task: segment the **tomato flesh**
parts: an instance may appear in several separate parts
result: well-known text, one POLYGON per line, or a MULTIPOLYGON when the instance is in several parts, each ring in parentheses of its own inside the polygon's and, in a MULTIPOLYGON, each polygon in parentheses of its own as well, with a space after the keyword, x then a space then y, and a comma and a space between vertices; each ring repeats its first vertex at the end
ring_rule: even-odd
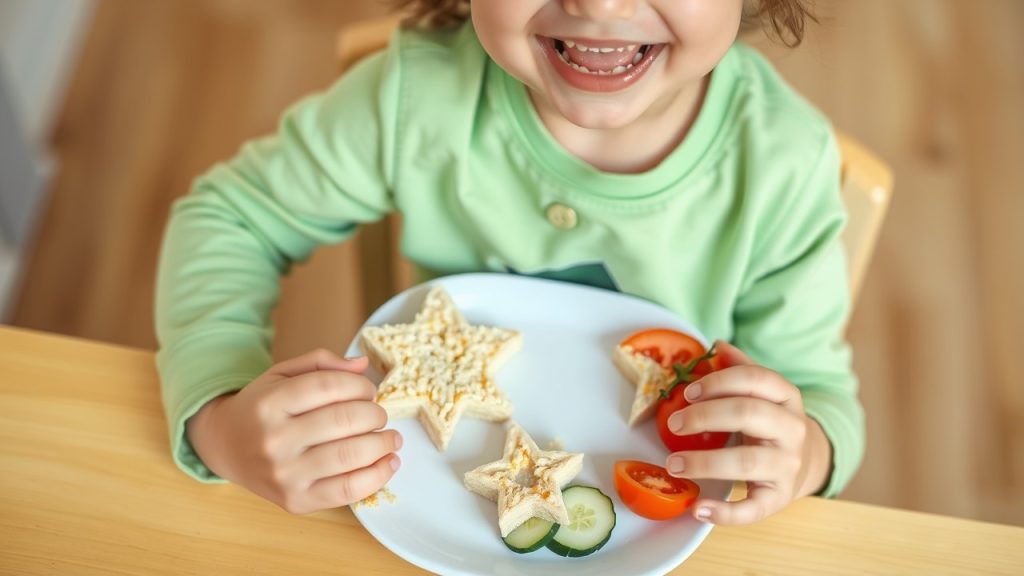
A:
MULTIPOLYGON (((705 355, 707 351, 701 343, 691 336, 673 329, 657 328, 636 332, 622 341, 622 345, 631 347, 638 353, 649 357, 657 362, 668 372, 672 372, 675 365, 686 366, 695 359, 705 355)), ((682 436, 674 434, 668 427, 667 421, 671 414, 689 405, 682 394, 688 382, 676 385, 669 394, 669 398, 660 400, 656 409, 656 421, 659 437, 664 445, 672 452, 715 449, 723 447, 732 435, 728 432, 707 432, 682 436)), ((709 359, 698 362, 690 373, 689 383, 695 381, 706 375, 723 368, 720 356, 716 354, 709 359)))
MULTIPOLYGON (((674 364, 686 364, 707 352, 703 345, 693 337, 673 329, 659 328, 644 330, 633 334, 622 341, 622 345, 631 347, 638 353, 650 357, 667 370, 671 370, 674 364)), ((695 368, 694 373, 701 372, 705 374, 711 371, 710 363, 702 362, 695 368)))
POLYGON ((656 465, 636 460, 623 460, 615 463, 615 485, 620 498, 629 509, 638 515, 653 520, 665 520, 681 516, 693 503, 700 494, 699 486, 690 480, 670 476, 666 469, 656 465))

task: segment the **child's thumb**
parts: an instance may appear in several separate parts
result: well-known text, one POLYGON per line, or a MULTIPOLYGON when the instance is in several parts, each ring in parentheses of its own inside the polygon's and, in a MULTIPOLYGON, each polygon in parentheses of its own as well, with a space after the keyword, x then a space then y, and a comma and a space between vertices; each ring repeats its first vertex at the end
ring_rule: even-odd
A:
POLYGON ((368 359, 364 356, 349 358, 344 358, 326 349, 317 349, 297 357, 286 360, 274 365, 267 372, 286 377, 291 377, 311 372, 326 370, 342 371, 360 373, 364 372, 368 366, 368 359))

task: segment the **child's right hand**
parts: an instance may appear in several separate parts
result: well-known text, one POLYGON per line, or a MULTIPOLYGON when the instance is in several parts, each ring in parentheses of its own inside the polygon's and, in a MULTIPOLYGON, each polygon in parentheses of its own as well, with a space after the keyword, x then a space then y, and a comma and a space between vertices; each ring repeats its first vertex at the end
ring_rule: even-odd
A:
POLYGON ((302 514, 350 504, 375 493, 388 481, 401 464, 396 452, 403 442, 400 434, 393 430, 381 430, 387 423, 387 412, 375 402, 375 385, 362 375, 367 366, 367 358, 344 359, 326 350, 318 350, 275 365, 237 393, 217 397, 209 402, 187 422, 187 433, 197 454, 214 473, 244 487, 293 513, 302 514))

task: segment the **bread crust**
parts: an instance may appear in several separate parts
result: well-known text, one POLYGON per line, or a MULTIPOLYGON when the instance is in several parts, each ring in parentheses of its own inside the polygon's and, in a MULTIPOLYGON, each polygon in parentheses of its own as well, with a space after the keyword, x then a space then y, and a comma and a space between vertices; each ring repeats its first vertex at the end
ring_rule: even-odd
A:
POLYGON ((653 416, 661 391, 667 388, 671 383, 673 376, 662 368, 659 363, 648 357, 635 351, 631 346, 617 345, 612 354, 613 362, 630 382, 637 388, 627 421, 631 427, 653 416))
POLYGON ((509 422, 502 458, 484 465, 464 474, 464 483, 467 489, 497 503, 498 523, 501 536, 505 537, 514 529, 531 518, 535 517, 561 524, 568 524, 569 518, 560 489, 570 482, 581 470, 584 457, 582 453, 540 450, 528 433, 517 423, 509 422))
POLYGON ((422 307, 412 323, 364 327, 360 334, 360 347, 376 368, 385 374, 378 388, 377 401, 387 411, 389 418, 417 417, 439 451, 445 451, 452 438, 458 421, 464 416, 490 421, 506 421, 511 415, 514 407, 495 382, 495 372, 521 348, 522 337, 518 331, 467 323, 443 287, 437 284, 429 290, 422 307))

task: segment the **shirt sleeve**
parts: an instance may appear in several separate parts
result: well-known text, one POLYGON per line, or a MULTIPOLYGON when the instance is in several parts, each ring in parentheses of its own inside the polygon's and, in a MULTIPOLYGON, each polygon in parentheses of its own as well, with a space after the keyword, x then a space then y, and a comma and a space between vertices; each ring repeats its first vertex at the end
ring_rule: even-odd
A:
POLYGON ((858 381, 851 368, 851 352, 844 336, 850 305, 845 254, 839 238, 846 218, 839 193, 839 153, 834 137, 830 132, 807 181, 773 207, 769 221, 774 222, 758 241, 758 247, 747 288, 741 293, 734 312, 736 344, 758 362, 779 372, 800 389, 806 413, 820 424, 832 446, 832 470, 827 484, 820 494, 829 497, 837 495, 848 483, 859 466, 864 450, 864 414, 857 396, 858 381))
POLYGON ((393 55, 385 52, 359 64, 328 90, 299 102, 284 114, 275 135, 246 144, 232 161, 216 166, 195 182, 190 194, 175 202, 164 236, 159 263, 156 299, 157 361, 174 462, 188 474, 202 481, 219 480, 198 458, 185 435, 185 421, 212 398, 242 388, 270 366, 270 312, 278 299, 280 278, 293 262, 305 260, 317 246, 340 242, 351 236, 359 223, 375 221, 392 210, 391 167, 398 74, 393 55))

